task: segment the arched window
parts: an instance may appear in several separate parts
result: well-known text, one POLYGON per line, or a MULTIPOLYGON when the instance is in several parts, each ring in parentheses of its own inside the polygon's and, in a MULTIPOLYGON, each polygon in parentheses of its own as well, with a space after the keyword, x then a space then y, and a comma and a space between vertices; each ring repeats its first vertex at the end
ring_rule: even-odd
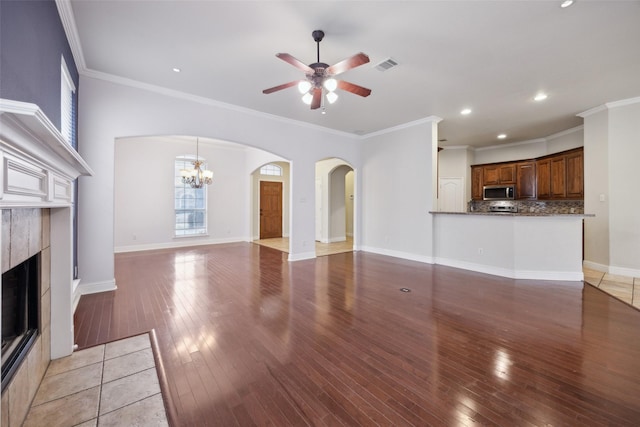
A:
POLYGON ((261 166, 260 173, 261 175, 282 176, 283 172, 281 167, 274 164, 268 164, 262 167, 261 166))
MULTIPOLYGON (((174 188, 175 200, 174 204, 175 214, 175 237, 181 237, 203 235, 207 234, 207 214, 206 185, 201 188, 193 188, 189 185, 182 182, 181 169, 193 169, 193 161, 196 159, 192 156, 179 156, 175 158, 174 173, 174 188)), ((206 163, 201 166, 206 169, 206 163)), ((200 156, 199 160, 204 161, 200 156)))

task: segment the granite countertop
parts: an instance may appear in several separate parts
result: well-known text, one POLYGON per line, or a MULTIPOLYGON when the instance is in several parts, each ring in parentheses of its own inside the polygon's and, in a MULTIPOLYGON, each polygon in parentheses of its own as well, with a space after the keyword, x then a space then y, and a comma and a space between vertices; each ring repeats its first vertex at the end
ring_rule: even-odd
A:
POLYGON ((569 213, 565 214, 561 213, 551 213, 529 212, 519 212, 515 213, 505 212, 453 212, 433 211, 429 211, 430 214, 437 214, 460 215, 473 215, 496 216, 525 217, 523 216, 532 217, 595 217, 595 214, 575 213, 569 213))

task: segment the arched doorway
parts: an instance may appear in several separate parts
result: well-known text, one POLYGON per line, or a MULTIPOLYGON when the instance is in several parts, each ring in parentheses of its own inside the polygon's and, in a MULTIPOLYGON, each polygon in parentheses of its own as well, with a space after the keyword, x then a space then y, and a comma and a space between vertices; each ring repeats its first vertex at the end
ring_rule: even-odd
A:
POLYGON ((353 250, 354 222, 354 170, 349 164, 340 159, 333 158, 316 162, 316 252, 317 256, 333 253, 349 251, 353 250))

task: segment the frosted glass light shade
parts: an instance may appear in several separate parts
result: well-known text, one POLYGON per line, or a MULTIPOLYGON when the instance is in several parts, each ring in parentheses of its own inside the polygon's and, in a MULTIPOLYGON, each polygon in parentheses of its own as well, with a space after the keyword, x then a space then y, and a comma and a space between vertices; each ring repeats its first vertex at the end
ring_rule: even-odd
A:
POLYGON ((311 87, 311 83, 308 81, 304 80, 299 82, 297 87, 301 94, 308 92, 311 87))
POLYGON ((330 104, 332 104, 338 99, 338 95, 334 92, 331 92, 327 93, 326 97, 330 104))
POLYGON ((302 100, 305 104, 310 105, 313 99, 313 96, 309 93, 308 92, 303 95, 302 100))
POLYGON ((332 78, 328 78, 330 79, 326 79, 323 84, 324 88, 329 92, 332 92, 336 90, 337 86, 337 80, 332 78))

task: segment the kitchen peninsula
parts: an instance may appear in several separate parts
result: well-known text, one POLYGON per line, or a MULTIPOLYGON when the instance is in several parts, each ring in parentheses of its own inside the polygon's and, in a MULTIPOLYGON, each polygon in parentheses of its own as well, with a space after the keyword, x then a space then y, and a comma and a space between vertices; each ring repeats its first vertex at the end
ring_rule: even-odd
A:
POLYGON ((518 279, 577 281, 583 280, 582 258, 583 219, 594 215, 578 213, 542 213, 532 212, 510 213, 472 212, 430 212, 434 217, 434 258, 435 263, 479 272, 518 279))

